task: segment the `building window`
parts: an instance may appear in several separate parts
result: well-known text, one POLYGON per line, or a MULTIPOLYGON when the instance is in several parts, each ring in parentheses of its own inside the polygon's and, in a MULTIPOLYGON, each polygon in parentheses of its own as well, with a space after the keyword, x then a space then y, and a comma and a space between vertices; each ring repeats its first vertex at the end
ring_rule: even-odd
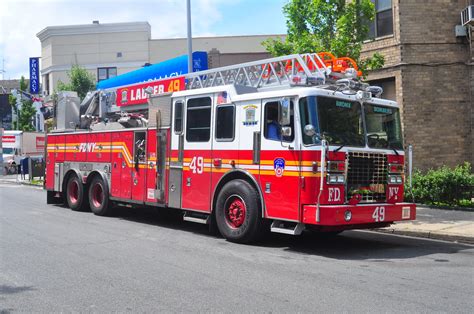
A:
POLYGON ((216 108, 216 141, 234 141, 235 117, 235 105, 222 105, 216 108))
POLYGON ((369 27, 369 38, 375 38, 393 34, 393 23, 392 0, 371 0, 372 3, 374 3, 376 12, 374 21, 370 22, 369 27))
POLYGON ((103 80, 104 80, 117 76, 117 68, 115 67, 105 67, 101 68, 98 68, 97 73, 98 80, 99 82, 103 80))
POLYGON ((211 97, 204 97, 202 98, 196 98, 188 100, 187 105, 186 137, 187 142, 208 142, 210 139, 211 111, 211 97))
POLYGON ((43 90, 44 93, 45 91, 45 95, 49 95, 50 93, 50 75, 49 73, 45 75, 44 74, 43 81, 45 86, 43 90))
POLYGON ((396 82, 395 77, 390 77, 392 78, 387 78, 379 80, 375 80, 368 82, 370 85, 382 87, 383 91, 382 98, 395 101, 397 100, 396 87, 396 82))

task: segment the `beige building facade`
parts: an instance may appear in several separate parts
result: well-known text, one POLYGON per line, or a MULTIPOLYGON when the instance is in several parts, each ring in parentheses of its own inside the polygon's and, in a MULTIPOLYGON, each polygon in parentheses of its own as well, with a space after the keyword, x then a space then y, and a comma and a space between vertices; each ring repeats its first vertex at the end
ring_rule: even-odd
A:
MULTIPOLYGON (((153 64, 188 53, 186 38, 166 39, 151 39, 151 25, 147 22, 118 23, 104 24, 95 21, 90 25, 57 26, 47 27, 41 31, 37 35, 41 43, 41 71, 43 91, 47 94, 51 94, 60 80, 64 82, 68 82, 67 73, 73 64, 78 64, 87 69, 99 81, 137 69, 147 64, 153 64)), ((208 51, 209 68, 266 58, 270 56, 261 44, 266 39, 270 37, 282 37, 277 35, 260 36, 239 36, 201 37, 193 38, 193 51, 208 51)))
POLYGON ((461 24, 461 12, 473 1, 461 0, 433 0, 428 2, 415 0, 375 0, 377 17, 371 30, 379 28, 391 31, 366 42, 363 47, 363 57, 378 52, 385 56, 385 65, 382 69, 369 73, 368 80, 385 88, 384 97, 395 100, 401 105, 405 144, 413 144, 414 166, 424 170, 444 165, 453 166, 467 161, 474 165, 474 74, 473 70, 474 60, 474 34, 472 26, 463 27, 465 34, 455 32, 455 26, 461 24), (392 27, 385 25, 392 22, 392 27), (379 19, 381 13, 385 14, 379 19))

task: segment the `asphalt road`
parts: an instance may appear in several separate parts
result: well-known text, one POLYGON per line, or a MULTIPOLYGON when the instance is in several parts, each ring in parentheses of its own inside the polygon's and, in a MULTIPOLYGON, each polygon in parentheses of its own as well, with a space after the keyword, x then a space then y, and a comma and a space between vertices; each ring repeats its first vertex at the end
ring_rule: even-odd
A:
POLYGON ((149 209, 120 209, 117 215, 111 218, 97 217, 90 213, 75 212, 57 205, 45 205, 45 192, 38 188, 0 183, 0 312, 73 312, 81 311, 108 312, 112 311, 155 312, 342 312, 431 312, 472 313, 474 302, 474 246, 361 231, 347 232, 329 240, 311 235, 296 237, 272 234, 260 244, 252 246, 234 244, 208 233, 205 226, 181 221, 174 216, 149 209))

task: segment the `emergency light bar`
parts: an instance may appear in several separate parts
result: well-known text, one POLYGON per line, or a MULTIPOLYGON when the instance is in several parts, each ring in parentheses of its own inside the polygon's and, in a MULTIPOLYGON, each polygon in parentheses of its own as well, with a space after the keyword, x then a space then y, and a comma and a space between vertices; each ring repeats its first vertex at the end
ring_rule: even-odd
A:
POLYGON ((305 76, 297 74, 295 75, 290 75, 290 79, 289 80, 290 86, 314 86, 321 85, 325 84, 325 77, 323 76, 305 76))

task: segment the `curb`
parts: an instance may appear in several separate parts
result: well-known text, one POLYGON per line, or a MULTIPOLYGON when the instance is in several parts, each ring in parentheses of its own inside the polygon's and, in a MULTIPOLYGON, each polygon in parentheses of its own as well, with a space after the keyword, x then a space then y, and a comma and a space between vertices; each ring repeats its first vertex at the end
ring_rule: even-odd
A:
POLYGON ((20 182, 19 184, 23 185, 32 186, 39 187, 43 187, 43 184, 37 184, 26 182, 20 182))
POLYGON ((8 184, 12 184, 23 185, 39 187, 43 187, 43 184, 35 184, 27 182, 23 182, 19 181, 19 182, 7 180, 4 180, 0 179, 0 183, 8 184))
POLYGON ((470 207, 459 207, 455 206, 451 207, 447 206, 438 206, 432 205, 420 204, 416 203, 417 208, 420 207, 420 208, 424 208, 436 210, 440 209, 443 210, 457 211, 474 212, 474 208, 470 207))
POLYGON ((436 232, 428 231, 413 231, 399 230, 392 228, 388 228, 384 229, 372 229, 377 232, 384 233, 409 236, 423 238, 431 239, 448 241, 474 245, 474 237, 470 237, 454 235, 450 235, 436 232))

